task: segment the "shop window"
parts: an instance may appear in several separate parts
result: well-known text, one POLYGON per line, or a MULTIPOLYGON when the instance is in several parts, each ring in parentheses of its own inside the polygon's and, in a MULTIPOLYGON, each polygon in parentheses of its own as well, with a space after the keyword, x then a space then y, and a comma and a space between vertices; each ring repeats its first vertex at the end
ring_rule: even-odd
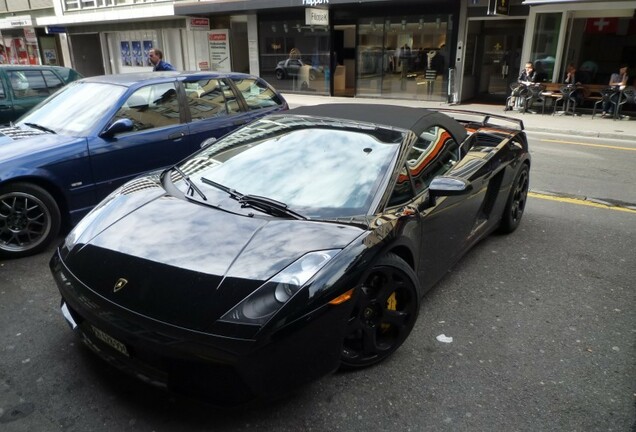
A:
POLYGON ((558 83, 558 78, 553 78, 554 74, 554 68, 557 52, 557 48, 562 16, 562 12, 553 13, 537 14, 531 53, 531 60, 534 64, 536 69, 543 72, 547 75, 549 80, 555 79, 558 83))

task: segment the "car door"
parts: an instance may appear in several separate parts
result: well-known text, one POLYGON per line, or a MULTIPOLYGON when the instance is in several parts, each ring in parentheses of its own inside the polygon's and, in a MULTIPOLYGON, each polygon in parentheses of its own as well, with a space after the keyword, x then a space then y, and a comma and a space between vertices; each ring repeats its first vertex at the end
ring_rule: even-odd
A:
POLYGON ((193 143, 200 146, 207 138, 220 138, 228 133, 241 126, 250 120, 250 115, 242 107, 234 90, 226 80, 213 77, 197 77, 183 79, 186 105, 189 112, 188 119, 188 129, 193 143))
POLYGON ((89 150, 95 179, 97 200, 101 199, 121 184, 145 172, 174 164, 195 151, 199 147, 190 140, 188 126, 185 122, 183 104, 184 96, 177 86, 176 80, 143 86, 126 96, 109 124, 120 119, 130 119, 134 125, 132 131, 117 134, 112 138, 92 137, 89 142, 89 150))
MULTIPOLYGON (((421 134, 407 155, 406 166, 402 175, 403 182, 408 186, 409 178, 416 197, 414 206, 420 219, 420 234, 421 238, 419 259, 420 281, 424 286, 429 287, 439 279, 461 255, 471 235, 484 195, 481 185, 480 174, 471 173, 465 180, 473 183, 473 189, 469 193, 431 198, 429 187, 434 178, 452 173, 461 157, 458 143, 449 131, 440 125, 433 125, 421 134)), ((396 191, 401 190, 396 186, 396 191)))

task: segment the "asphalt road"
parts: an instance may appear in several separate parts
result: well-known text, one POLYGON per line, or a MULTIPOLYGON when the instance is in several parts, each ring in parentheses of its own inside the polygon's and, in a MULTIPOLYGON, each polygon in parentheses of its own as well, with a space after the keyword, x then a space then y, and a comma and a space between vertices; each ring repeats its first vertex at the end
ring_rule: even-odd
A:
MULTIPOLYGON (((512 236, 493 236, 480 243, 425 297, 419 319, 410 337, 396 354, 381 365, 359 372, 331 374, 283 399, 230 408, 217 408, 155 390, 108 367, 81 346, 60 315, 58 293, 46 266, 52 251, 20 260, 0 261, 0 428, 3 432, 36 431, 488 431, 635 431, 636 371, 636 255, 636 213, 624 207, 599 205, 589 200, 560 200, 559 195, 532 194, 521 226, 512 236), (442 334, 453 339, 449 344, 436 340, 442 334)), ((634 174, 615 167, 614 161, 633 167, 636 156, 633 151, 545 142, 541 136, 531 135, 534 161, 531 188, 591 198, 597 187, 615 200, 633 203, 634 174), (579 160, 601 160, 605 167, 587 169, 588 176, 578 172, 579 160)), ((634 144, 613 143, 626 148, 634 144)))

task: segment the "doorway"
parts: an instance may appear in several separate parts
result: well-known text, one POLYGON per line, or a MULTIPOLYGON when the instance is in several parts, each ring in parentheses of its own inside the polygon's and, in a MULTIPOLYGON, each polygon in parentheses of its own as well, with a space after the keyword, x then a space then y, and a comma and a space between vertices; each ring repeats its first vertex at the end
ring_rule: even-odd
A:
POLYGON ((105 74, 104 68, 100 37, 98 33, 92 34, 77 34, 71 36, 71 46, 73 62, 76 70, 87 77, 105 74))
POLYGON ((517 81, 520 71, 521 55, 525 25, 525 20, 486 20, 480 22, 477 39, 477 51, 475 73, 476 84, 474 98, 483 103, 503 104, 510 93, 510 86, 517 81))

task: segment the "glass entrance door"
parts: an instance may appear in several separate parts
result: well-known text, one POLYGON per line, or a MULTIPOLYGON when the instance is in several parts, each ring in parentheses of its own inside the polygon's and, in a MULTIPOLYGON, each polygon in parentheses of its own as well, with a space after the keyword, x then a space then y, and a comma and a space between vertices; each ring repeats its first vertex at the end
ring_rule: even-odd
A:
POLYGON ((477 69, 477 95, 479 99, 503 103, 510 91, 510 84, 516 82, 520 72, 521 56, 525 20, 502 20, 500 21, 483 21, 478 45, 481 52, 481 61, 477 69))

